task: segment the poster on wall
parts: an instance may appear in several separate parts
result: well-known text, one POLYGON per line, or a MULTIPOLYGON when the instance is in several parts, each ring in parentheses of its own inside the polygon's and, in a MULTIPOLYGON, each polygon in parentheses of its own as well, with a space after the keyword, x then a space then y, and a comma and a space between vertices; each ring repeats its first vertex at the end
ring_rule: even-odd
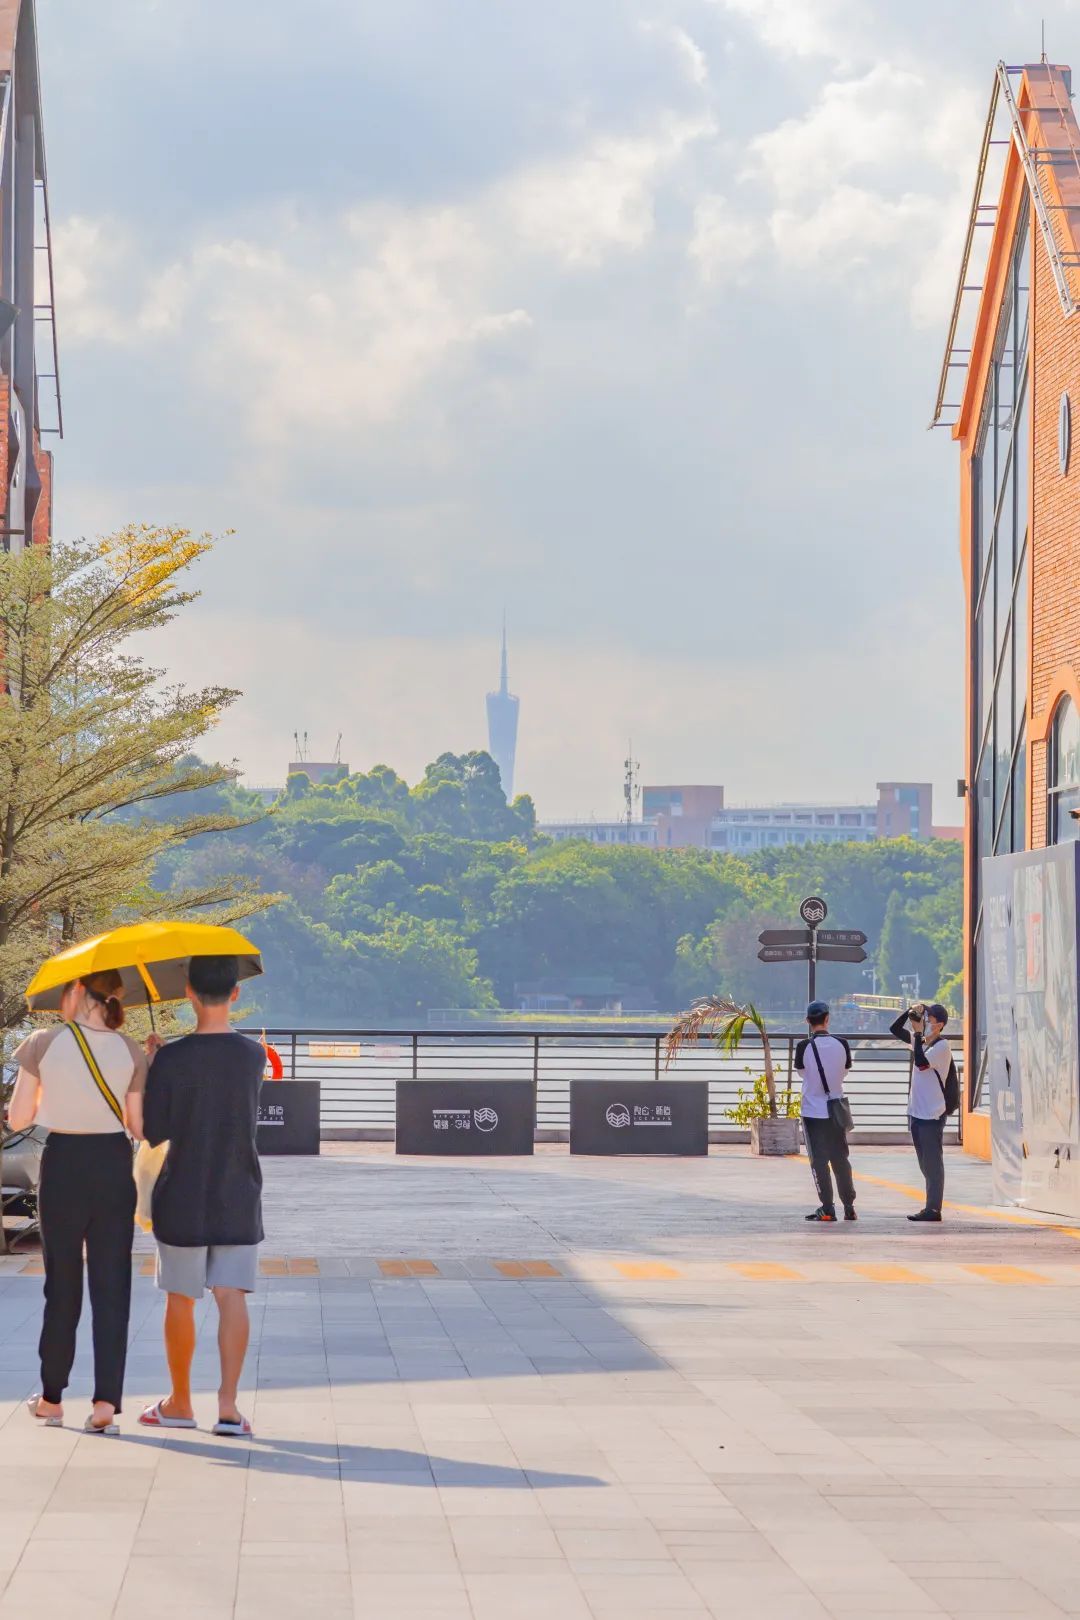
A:
POLYGON ((1080 1214, 1080 1020, 1078 1014, 1077 884, 1080 846, 1073 843, 983 861, 984 930, 984 982, 995 1196, 1070 1215, 1080 1214))
POLYGON ((995 1201, 1019 1202, 1023 1194, 1023 1119, 1014 995, 1016 964, 1013 887, 1015 877, 1010 857, 984 859, 982 864, 984 984, 980 987, 985 1009, 984 1025, 987 1044, 987 1069, 983 1084, 989 1094, 992 1143, 993 1194, 995 1201))

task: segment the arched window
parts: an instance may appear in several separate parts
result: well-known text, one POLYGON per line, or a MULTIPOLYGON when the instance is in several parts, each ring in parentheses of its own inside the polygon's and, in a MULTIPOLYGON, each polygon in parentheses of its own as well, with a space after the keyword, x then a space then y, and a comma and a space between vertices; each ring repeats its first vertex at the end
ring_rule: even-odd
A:
POLYGON ((1048 809, 1047 824, 1048 843, 1055 844, 1071 841, 1080 837, 1080 822, 1069 813, 1080 808, 1080 713, 1067 695, 1061 699, 1055 712, 1051 733, 1047 764, 1048 809))

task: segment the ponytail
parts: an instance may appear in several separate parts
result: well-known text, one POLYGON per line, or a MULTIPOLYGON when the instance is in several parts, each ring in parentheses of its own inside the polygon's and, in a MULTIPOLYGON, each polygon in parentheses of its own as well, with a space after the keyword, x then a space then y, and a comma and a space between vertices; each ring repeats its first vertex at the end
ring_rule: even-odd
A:
POLYGON ((123 1025, 125 1014, 119 994, 123 987, 121 975, 114 969, 87 974, 81 982, 86 994, 103 1008, 104 1020, 108 1030, 117 1030, 123 1025))

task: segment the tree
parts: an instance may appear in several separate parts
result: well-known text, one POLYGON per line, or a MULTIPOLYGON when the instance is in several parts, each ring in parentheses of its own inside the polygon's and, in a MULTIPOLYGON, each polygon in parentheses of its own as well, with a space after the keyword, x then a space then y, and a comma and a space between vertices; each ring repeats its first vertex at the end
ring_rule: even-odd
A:
POLYGON ((882 987, 888 994, 899 995, 905 993, 900 980, 918 976, 919 994, 926 1000, 936 993, 939 976, 939 958, 932 939, 913 922, 908 905, 895 889, 888 898, 878 954, 878 970, 882 987))
POLYGON ((0 1027, 8 1029, 25 1017, 24 988, 36 963, 53 951, 118 922, 192 913, 210 921, 235 920, 269 903, 247 882, 222 877, 204 886, 157 892, 152 875, 162 856, 193 837, 239 827, 251 817, 215 807, 161 819, 160 806, 232 782, 231 768, 190 760, 192 746, 209 732, 237 694, 219 685, 194 691, 162 686, 162 674, 132 651, 131 637, 166 625, 194 596, 180 580, 212 542, 181 530, 132 525, 100 541, 0 554, 0 643, 5 687, 0 694, 0 1027))

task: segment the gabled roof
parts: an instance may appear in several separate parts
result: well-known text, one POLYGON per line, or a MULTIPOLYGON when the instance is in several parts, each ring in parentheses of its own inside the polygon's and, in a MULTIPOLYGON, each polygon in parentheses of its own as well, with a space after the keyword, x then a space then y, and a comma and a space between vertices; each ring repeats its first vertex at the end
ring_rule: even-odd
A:
POLYGON ((1067 66, 1042 62, 1014 68, 998 62, 979 159, 975 187, 932 425, 949 425, 956 437, 964 437, 981 391, 988 345, 992 345, 1017 217, 1025 194, 1031 199, 1033 226, 1042 236, 1063 312, 1069 318, 1080 311, 1080 131, 1071 102, 1071 71, 1067 66), (992 148, 1008 148, 997 199, 988 201, 992 148), (991 231, 981 282, 971 280, 980 230, 991 231), (942 419, 945 412, 955 413, 947 424, 942 419), (972 317, 971 299, 979 299, 972 317))

